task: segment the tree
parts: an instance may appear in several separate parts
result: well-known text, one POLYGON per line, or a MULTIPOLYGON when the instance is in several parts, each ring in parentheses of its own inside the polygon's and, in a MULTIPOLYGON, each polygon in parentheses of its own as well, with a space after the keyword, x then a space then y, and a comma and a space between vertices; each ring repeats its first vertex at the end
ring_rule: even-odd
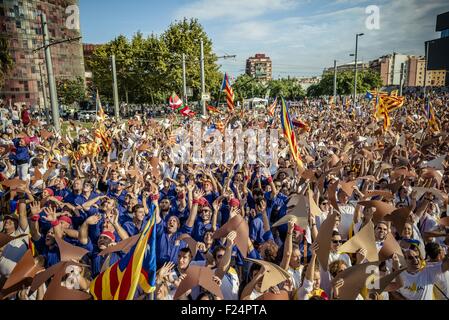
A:
MULTIPOLYGON (((371 70, 366 70, 358 72, 357 91, 360 93, 377 88, 382 87, 382 81, 379 74, 371 70)), ((318 85, 310 86, 307 92, 307 95, 312 97, 327 96, 333 95, 334 81, 334 77, 333 73, 326 73, 318 85)), ((337 91, 338 95, 352 95, 354 91, 354 72, 350 71, 347 71, 338 73, 337 78, 337 91)))
POLYGON ((13 65, 13 61, 12 57, 10 53, 8 40, 6 38, 0 37, 0 86, 3 85, 6 74, 12 69, 13 65))
POLYGON ((204 41, 206 88, 215 98, 219 94, 222 77, 217 64, 217 58, 212 51, 212 43, 200 23, 196 19, 185 20, 173 23, 160 37, 153 34, 146 38, 139 32, 135 34, 131 40, 121 35, 112 41, 98 48, 88 63, 93 73, 93 81, 105 101, 112 101, 112 74, 110 57, 115 53, 116 59, 118 88, 120 100, 124 100, 127 96, 130 103, 166 102, 174 90, 180 95, 183 89, 182 66, 182 53, 186 54, 187 86, 194 88, 194 98, 199 99, 201 95, 200 68, 200 38, 204 41))
POLYGON ((219 71, 219 67, 217 63, 217 56, 213 53, 212 46, 212 42, 208 37, 202 26, 197 19, 191 19, 189 20, 185 18, 170 25, 168 29, 161 35, 161 40, 168 49, 167 62, 169 69, 164 82, 166 91, 175 90, 182 93, 182 53, 186 55, 187 86, 193 88, 194 92, 194 98, 199 100, 201 96, 200 47, 200 40, 203 39, 205 64, 206 91, 211 93, 216 99, 221 91, 221 84, 223 76, 219 71))
POLYGON ((240 76, 239 76, 233 84, 233 88, 235 95, 235 101, 242 101, 245 99, 250 98, 259 97, 266 92, 266 88, 259 82, 255 79, 245 74, 240 76))
POLYGON ((80 77, 76 78, 78 79, 72 80, 66 79, 57 81, 57 89, 59 98, 61 103, 66 106, 71 105, 77 102, 78 103, 84 100, 86 93, 85 89, 84 80, 80 77))

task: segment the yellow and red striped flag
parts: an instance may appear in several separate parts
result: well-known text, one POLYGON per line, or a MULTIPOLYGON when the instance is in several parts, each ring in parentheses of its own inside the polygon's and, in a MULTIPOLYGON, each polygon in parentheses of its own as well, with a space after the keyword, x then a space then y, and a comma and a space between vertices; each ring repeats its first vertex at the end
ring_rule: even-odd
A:
POLYGON ((230 112, 233 112, 235 108, 234 99, 234 93, 228 76, 226 72, 225 74, 222 86, 222 91, 225 91, 226 93, 227 102, 228 108, 230 112))
POLYGON ((138 284, 146 293, 150 293, 155 290, 156 276, 156 253, 155 248, 156 244, 155 231, 155 219, 156 215, 153 208, 151 215, 142 232, 138 241, 131 251, 122 259, 110 267, 93 280, 90 287, 90 291, 95 300, 133 300, 138 284))
POLYGON ((269 106, 268 113, 270 117, 274 117, 277 106, 278 98, 276 98, 272 105, 269 106))
POLYGON ((283 130, 284 136, 288 142, 293 156, 298 166, 299 171, 305 171, 304 166, 299 150, 297 143, 295 134, 294 129, 290 115, 286 104, 284 98, 281 98, 281 122, 283 130))

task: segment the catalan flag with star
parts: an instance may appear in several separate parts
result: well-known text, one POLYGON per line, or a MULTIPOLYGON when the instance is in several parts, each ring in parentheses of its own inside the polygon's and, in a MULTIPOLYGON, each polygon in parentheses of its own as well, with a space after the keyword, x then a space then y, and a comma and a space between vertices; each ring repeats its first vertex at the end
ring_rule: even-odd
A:
POLYGON ((281 122, 283 130, 284 136, 288 142, 293 156, 298 166, 299 171, 304 171, 304 165, 298 147, 293 125, 292 120, 290 116, 289 111, 284 98, 281 98, 281 122))
POLYGON ((272 105, 269 106, 268 112, 269 116, 273 118, 274 117, 278 102, 278 98, 276 98, 272 105))
POLYGON ((227 100, 228 110, 231 112, 233 112, 235 108, 234 99, 234 93, 228 76, 226 72, 225 74, 222 86, 222 91, 225 91, 227 100))
POLYGON ((425 100, 426 118, 427 116, 429 128, 433 132, 439 132, 440 130, 438 122, 436 120, 435 114, 434 112, 432 103, 431 103, 429 98, 427 97, 425 100))
POLYGON ((156 283, 156 215, 154 211, 154 206, 152 206, 150 216, 145 226, 137 243, 125 257, 110 267, 93 280, 90 287, 90 292, 93 296, 95 300, 133 300, 138 286, 146 293, 154 292, 156 283))

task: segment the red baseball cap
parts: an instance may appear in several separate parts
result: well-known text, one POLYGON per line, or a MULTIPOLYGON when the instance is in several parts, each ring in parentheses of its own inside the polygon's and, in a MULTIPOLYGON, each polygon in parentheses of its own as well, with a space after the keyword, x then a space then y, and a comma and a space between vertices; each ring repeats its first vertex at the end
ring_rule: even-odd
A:
POLYGON ((115 237, 114 233, 113 233, 109 231, 103 231, 100 236, 103 236, 108 238, 112 240, 113 241, 115 241, 115 237))
POLYGON ((58 219, 60 222, 63 221, 71 225, 72 225, 72 221, 70 217, 66 216, 62 216, 58 219))

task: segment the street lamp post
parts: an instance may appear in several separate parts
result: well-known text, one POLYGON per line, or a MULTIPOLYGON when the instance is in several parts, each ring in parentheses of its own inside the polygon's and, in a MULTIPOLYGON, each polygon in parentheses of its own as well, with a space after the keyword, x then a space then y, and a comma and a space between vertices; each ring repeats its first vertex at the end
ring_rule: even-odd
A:
POLYGON ((356 34, 356 40, 355 59, 355 72, 354 91, 354 105, 355 107, 357 96, 357 83, 358 65, 358 38, 364 35, 364 33, 358 33, 360 34, 356 34))
POLYGON ((48 26, 46 16, 43 12, 40 16, 41 20, 43 34, 43 38, 45 49, 45 58, 47 70, 48 81, 50 96, 50 101, 52 110, 52 114, 53 122, 56 132, 59 132, 61 128, 60 126, 59 107, 57 94, 56 83, 54 75, 51 53, 50 43, 48 30, 48 26))
POLYGON ((204 96, 206 93, 205 79, 204 52, 204 46, 203 39, 200 40, 201 52, 201 56, 200 60, 201 68, 201 84, 202 100, 201 98, 202 104, 202 111, 204 116, 207 116, 206 103, 205 99, 204 101, 204 96))
POLYGON ((425 42, 426 48, 426 61, 425 66, 424 83, 424 97, 426 97, 427 91, 427 75, 428 71, 429 57, 429 52, 430 44, 434 42, 432 41, 427 41, 425 42))

